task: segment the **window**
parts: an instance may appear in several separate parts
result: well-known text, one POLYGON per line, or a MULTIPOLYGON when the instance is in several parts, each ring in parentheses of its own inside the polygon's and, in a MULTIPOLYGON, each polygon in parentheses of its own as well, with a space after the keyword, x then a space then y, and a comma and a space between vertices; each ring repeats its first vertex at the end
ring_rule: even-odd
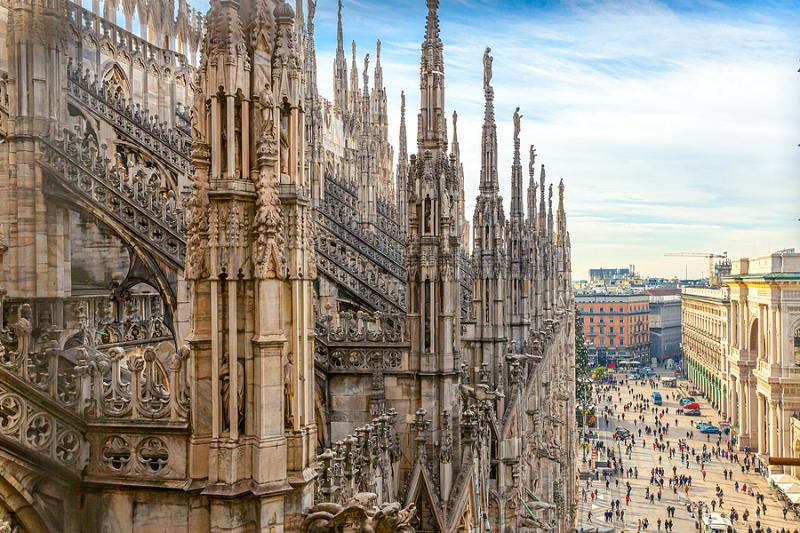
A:
POLYGON ((601 346, 605 346, 605 339, 606 338, 602 337, 600 339, 600 344, 601 346))
POLYGON ((612 313, 614 312, 614 310, 613 306, 610 306, 609 308, 609 312, 612 313))
POLYGON ((604 308, 602 307, 600 307, 599 310, 600 313, 604 312, 604 308))
POLYGON ((590 327, 590 331, 589 332, 590 334, 594 334, 594 327, 592 327, 594 326, 590 327))
POLYGON ((800 365, 800 326, 795 330, 794 339, 794 357, 796 365, 800 365))
POLYGON ((624 338, 620 338, 619 341, 619 345, 622 346, 624 345, 624 338))
POLYGON ((599 323, 604 323, 604 318, 602 317, 600 317, 599 321, 601 322, 599 323))
POLYGON ((612 346, 614 345, 614 338, 612 337, 610 338, 609 339, 609 345, 612 346))
POLYGON ((624 326, 620 326, 619 330, 620 334, 623 334, 624 332, 624 326))
POLYGON ((610 333, 613 334, 614 334, 614 327, 612 327, 614 326, 610 327, 610 333))
POLYGON ((592 317, 590 317, 590 323, 593 323, 594 322, 594 318, 592 317))
POLYGON ((612 317, 614 316, 610 317, 609 322, 613 323, 614 321, 614 317, 612 317))

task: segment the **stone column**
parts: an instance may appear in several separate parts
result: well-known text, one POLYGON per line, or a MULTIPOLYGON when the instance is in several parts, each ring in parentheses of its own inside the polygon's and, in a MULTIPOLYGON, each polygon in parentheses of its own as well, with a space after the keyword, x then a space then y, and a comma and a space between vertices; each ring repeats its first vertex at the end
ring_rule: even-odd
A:
POLYGON ((771 400, 769 403, 769 418, 766 427, 766 432, 768 436, 769 454, 770 456, 775 457, 780 456, 780 453, 778 439, 778 431, 779 427, 777 401, 771 400))
POLYGON ((764 442, 763 435, 763 423, 765 415, 764 404, 761 395, 757 393, 756 395, 757 407, 757 422, 755 434, 756 440, 756 447, 760 453, 764 453, 765 449, 763 442, 764 442))

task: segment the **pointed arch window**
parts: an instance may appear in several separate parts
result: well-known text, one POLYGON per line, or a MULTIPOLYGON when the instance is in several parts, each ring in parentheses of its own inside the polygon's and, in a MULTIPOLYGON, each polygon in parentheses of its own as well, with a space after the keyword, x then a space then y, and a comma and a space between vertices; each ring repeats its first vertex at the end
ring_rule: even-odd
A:
POLYGON ((113 64, 106 72, 103 78, 103 85, 107 96, 110 100, 117 101, 127 101, 130 97, 130 86, 126 75, 118 64, 113 64))

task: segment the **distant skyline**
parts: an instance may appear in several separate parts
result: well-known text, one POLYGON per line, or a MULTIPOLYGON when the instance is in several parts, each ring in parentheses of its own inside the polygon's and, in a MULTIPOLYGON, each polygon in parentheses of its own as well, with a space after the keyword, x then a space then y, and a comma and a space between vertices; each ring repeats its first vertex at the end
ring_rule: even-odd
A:
MULTIPOLYGON (((527 185, 528 145, 537 145, 537 167, 544 162, 549 182, 564 178, 574 279, 587 279, 589 268, 635 266, 638 272, 664 277, 702 277, 707 271, 707 260, 663 257, 666 252, 727 252, 731 258, 762 255, 800 244, 800 78, 798 64, 800 5, 788 2, 707 2, 601 1, 535 2, 487 0, 442 0, 439 11, 445 52, 446 112, 458 111, 468 220, 478 191, 483 104, 481 56, 486 45, 492 47, 501 191, 508 209, 513 148, 511 118, 515 107, 521 107, 523 164, 527 185)), ((409 151, 415 151, 416 115, 419 99, 419 59, 426 9, 424 0, 344 0, 344 36, 349 69, 350 40, 357 40, 360 73, 367 52, 374 68, 376 38, 382 40, 381 59, 390 107, 390 139, 397 148, 401 89, 407 93, 409 151)), ((333 61, 336 43, 336 0, 319 0, 315 22, 319 91, 331 99, 333 61)))

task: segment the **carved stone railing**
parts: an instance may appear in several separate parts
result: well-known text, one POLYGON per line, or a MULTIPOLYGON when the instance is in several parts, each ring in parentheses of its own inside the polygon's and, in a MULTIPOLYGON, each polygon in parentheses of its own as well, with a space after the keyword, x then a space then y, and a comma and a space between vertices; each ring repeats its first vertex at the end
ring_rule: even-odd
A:
POLYGON ((370 306, 384 312, 403 312, 405 308, 406 291, 405 280, 389 273, 365 255, 360 254, 345 240, 324 228, 319 226, 315 244, 319 259, 319 267, 329 276, 345 287, 370 306))
MULTIPOLYGON (((72 25, 77 35, 83 36, 94 35, 100 47, 106 42, 117 51, 124 52, 127 57, 134 61, 140 58, 146 65, 155 64, 161 68, 168 68, 175 74, 185 71, 188 78, 192 79, 194 70, 184 55, 155 45, 117 26, 114 22, 99 18, 89 9, 83 7, 78 3, 67 1, 65 5, 67 17, 66 23, 72 25)), ((189 28, 194 35, 186 36, 195 41, 199 39, 203 31, 202 24, 202 16, 197 15, 195 24, 190 24, 189 28)))
POLYGON ((404 357, 410 346, 405 313, 374 313, 342 311, 335 316, 328 310, 324 313, 316 312, 315 337, 317 341, 315 359, 318 366, 327 371, 368 372, 398 370, 402 368, 404 357))
POLYGON ((399 224, 399 214, 395 206, 382 198, 378 198, 376 203, 377 209, 377 227, 384 233, 389 236, 402 246, 405 246, 405 235, 403 227, 399 224))
POLYGON ((149 183, 140 175, 130 176, 126 168, 98 154, 106 149, 104 145, 99 148, 81 140, 76 133, 65 131, 60 138, 40 138, 41 154, 40 163, 69 191, 86 201, 92 208, 108 215, 111 219, 129 229, 132 235, 139 236, 141 244, 155 251, 176 269, 182 269, 184 263, 186 232, 184 213, 178 206, 178 195, 170 189, 165 193, 160 190, 161 184, 149 183))
POLYGON ((106 121, 131 140, 181 174, 192 174, 191 155, 191 138, 179 129, 170 127, 166 121, 162 121, 156 116, 151 115, 137 103, 123 100, 119 93, 115 95, 109 94, 101 81, 87 69, 83 71, 80 63, 73 67, 71 60, 68 66, 68 94, 83 107, 101 119, 106 121))
POLYGON ((401 268, 405 269, 405 239, 399 241, 383 234, 378 234, 365 230, 359 223, 360 218, 357 199, 352 190, 349 186, 329 176, 326 176, 326 198, 320 209, 323 214, 338 224, 350 234, 358 238, 374 250, 381 253, 401 268))
POLYGON ((15 377, 28 385, 33 395, 47 397, 60 408, 89 419, 160 420, 186 421, 189 407, 189 385, 185 363, 190 353, 185 347, 170 355, 159 354, 150 346, 146 347, 141 355, 129 354, 121 347, 115 347, 103 352, 90 347, 80 347, 68 350, 62 349, 57 341, 45 338, 33 339, 30 306, 23 304, 19 309, 17 321, 0 331, 0 373, 15 377))
MULTIPOLYGON (((105 351, 114 347, 130 347, 156 344, 175 340, 175 335, 168 325, 163 313, 163 302, 158 294, 135 294, 118 296, 113 298, 108 295, 99 295, 65 299, 64 305, 71 310, 72 323, 66 325, 68 334, 77 331, 69 337, 77 339, 81 345, 105 351)), ((65 344, 69 348, 71 341, 67 340, 65 344)))
POLYGON ((89 446, 83 435, 84 428, 78 417, 58 416, 43 406, 43 402, 37 402, 27 391, 19 390, 12 381, 7 379, 0 379, 0 444, 5 440, 13 442, 76 473, 82 470, 89 455, 89 446))
POLYGON ((318 457, 318 475, 314 502, 344 505, 361 493, 370 493, 370 501, 358 502, 369 508, 382 502, 395 500, 394 464, 401 459, 400 439, 397 429, 397 413, 393 408, 373 418, 372 423, 354 430, 352 434, 337 442, 318 457))

